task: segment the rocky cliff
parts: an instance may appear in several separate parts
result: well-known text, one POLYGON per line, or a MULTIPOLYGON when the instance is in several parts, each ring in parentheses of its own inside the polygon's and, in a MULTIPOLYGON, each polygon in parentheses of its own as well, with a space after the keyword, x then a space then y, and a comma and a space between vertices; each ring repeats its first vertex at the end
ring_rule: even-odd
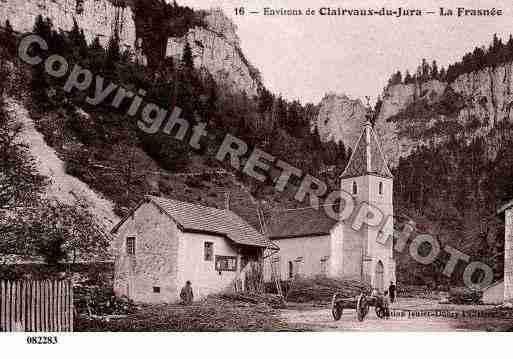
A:
POLYGON ((317 118, 311 125, 312 129, 316 126, 322 142, 327 142, 331 140, 337 142, 341 140, 345 146, 353 146, 356 142, 361 131, 362 124, 365 120, 366 108, 360 100, 353 100, 344 95, 339 95, 332 93, 328 93, 321 101, 317 118))
POLYGON ((186 42, 191 46, 196 68, 204 68, 209 71, 217 82, 223 85, 228 91, 245 91, 248 96, 256 95, 260 82, 258 71, 248 62, 241 50, 239 39, 236 33, 236 27, 226 15, 220 9, 209 10, 204 19, 205 27, 197 26, 191 29, 182 37, 169 37, 167 47, 166 56, 181 60, 186 42))
POLYGON ((488 157, 493 158, 496 153, 502 126, 513 123, 513 115, 511 111, 513 104, 512 71, 513 63, 507 63, 502 65, 460 75, 454 81, 447 83, 434 80, 419 84, 401 84, 388 87, 383 94, 383 104, 375 125, 378 133, 382 137, 384 149, 389 160, 395 165, 400 157, 405 157, 416 147, 421 144, 431 144, 445 142, 451 135, 469 141, 476 137, 486 138, 488 157))
POLYGON ((101 43, 105 46, 114 33, 118 32, 121 43, 126 47, 135 49, 136 37, 135 25, 132 10, 121 0, 4 0, 0 0, 0 21, 3 26, 8 19, 13 29, 19 32, 32 32, 36 17, 40 15, 50 18, 55 28, 65 31, 72 30, 74 18, 84 31, 87 41, 91 42, 97 35, 100 39, 101 43))
MULTIPOLYGON (((136 21, 132 2, 125 0, 0 0, 0 22, 3 26, 8 19, 15 31, 26 32, 32 31, 37 15, 50 18, 55 28, 65 31, 72 30, 74 18, 84 31, 88 43, 98 36, 104 47, 112 36, 117 30, 123 47, 134 50, 143 64, 147 62, 145 58, 139 51, 142 47, 141 39, 137 37, 136 21)), ((241 50, 236 27, 228 17, 219 9, 197 12, 205 15, 203 20, 204 26, 196 26, 188 30, 183 37, 168 37, 166 55, 170 57, 181 59, 185 43, 189 43, 193 51, 195 66, 199 68, 203 68, 213 75, 214 79, 230 91, 244 91, 250 96, 256 95, 261 82, 258 71, 248 62, 241 50)), ((145 53, 146 58, 153 54, 145 53)), ((144 18, 141 23, 145 23, 144 18)))
MULTIPOLYGON (((381 139, 386 156, 392 166, 397 166, 399 158, 408 156, 414 149, 421 145, 430 145, 443 143, 453 136, 468 141, 480 136, 486 140, 488 157, 493 158, 497 150, 502 128, 513 124, 513 94, 512 75, 513 63, 510 62, 502 65, 460 75, 449 83, 437 80, 407 84, 398 84, 387 87, 382 94, 382 105, 377 116, 375 128, 381 139)), ((341 140, 347 145, 352 146, 353 140, 358 134, 365 114, 363 106, 359 100, 351 100, 344 96, 329 94, 321 101, 319 115, 315 124, 318 128, 322 141, 341 140)))

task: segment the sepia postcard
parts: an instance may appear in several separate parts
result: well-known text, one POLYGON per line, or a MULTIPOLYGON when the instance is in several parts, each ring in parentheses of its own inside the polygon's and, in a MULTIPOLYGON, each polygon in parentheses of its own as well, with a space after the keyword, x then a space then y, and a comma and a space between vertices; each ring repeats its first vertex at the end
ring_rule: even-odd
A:
MULTIPOLYGON (((130 337, 128 332, 155 332, 136 339, 144 347, 146 340, 180 341, 184 333, 209 332, 196 338, 223 348, 211 332, 224 332, 231 344, 247 332, 308 341, 318 331, 330 342, 334 332, 380 332, 512 332, 513 328, 513 3, 505 1, 450 1, 186 0, 0 0, 0 333, 0 340, 30 347, 57 345, 95 333, 117 333, 114 338, 130 337)), ((248 337, 243 352, 255 344, 256 337, 248 337)), ((384 355, 392 346, 386 342, 377 346, 384 355)))

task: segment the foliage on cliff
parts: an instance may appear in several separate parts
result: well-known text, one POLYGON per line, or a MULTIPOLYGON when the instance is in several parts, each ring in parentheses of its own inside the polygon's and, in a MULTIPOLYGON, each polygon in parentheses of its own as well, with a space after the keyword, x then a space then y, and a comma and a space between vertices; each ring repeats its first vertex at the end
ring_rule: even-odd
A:
MULTIPOLYGON (((470 255, 472 259, 484 261, 493 268, 497 279, 503 275, 504 230, 502 220, 495 215, 497 207, 513 197, 512 147, 513 127, 509 118, 501 118, 494 121, 488 120, 500 111, 494 100, 494 83, 490 73, 492 103, 488 104, 486 94, 474 99, 472 90, 464 94, 457 91, 452 82, 462 74, 489 71, 500 65, 510 66, 509 62, 513 60, 513 39, 505 44, 495 35, 489 48, 478 48, 464 56, 461 61, 449 66, 444 76, 431 76, 432 68, 424 61, 411 81, 415 82, 415 94, 412 102, 385 121, 393 123, 398 141, 413 148, 405 158, 401 158, 395 171, 394 193, 396 205, 404 214, 418 222, 425 222, 428 230, 438 236, 442 243, 449 244, 470 255), (418 94, 424 87, 423 83, 434 79, 449 82, 443 94, 418 94)), ((415 264, 406 256, 400 255, 398 268, 407 269, 409 274, 403 279, 407 281, 431 281, 439 283, 454 281, 461 277, 461 270, 450 279, 441 275, 445 261, 441 259, 428 267, 415 264)), ((400 74, 394 74, 390 83, 399 83, 400 74)), ((474 81, 473 88, 480 85, 475 83, 477 77, 473 77, 474 81)), ((486 89, 487 83, 481 85, 486 89)))
POLYGON ((484 46, 475 48, 472 52, 466 53, 461 60, 449 65, 447 69, 438 67, 436 60, 433 60, 431 64, 425 59, 422 59, 421 64, 417 67, 416 71, 413 75, 407 70, 403 78, 401 71, 395 72, 390 78, 388 82, 388 86, 400 84, 423 83, 432 80, 438 80, 451 83, 460 75, 479 71, 489 67, 495 67, 502 64, 513 61, 513 37, 511 34, 506 44, 494 33, 491 44, 488 47, 484 46))
POLYGON ((135 13, 136 35, 143 40, 143 50, 148 59, 148 65, 153 68, 158 67, 165 59, 167 42, 169 37, 182 37, 192 28, 196 26, 205 26, 204 19, 205 13, 201 11, 194 11, 191 7, 177 5, 176 1, 169 3, 163 0, 134 0, 132 5, 135 13))
MULTIPOLYGON (((78 26, 68 33, 56 32, 47 20, 38 18, 35 31, 47 39, 50 47, 47 53, 59 53, 71 63, 78 63, 92 72, 133 92, 143 89, 147 92, 144 102, 152 102, 169 109, 179 106, 183 111, 181 115, 193 125, 199 121, 206 122, 208 135, 199 151, 188 145, 189 137, 179 141, 164 133, 149 135, 139 130, 134 119, 126 114, 130 103, 124 103, 117 109, 110 105, 115 95, 115 91, 100 105, 94 106, 86 104, 85 97, 93 95, 94 85, 85 94, 75 90, 71 95, 63 91, 64 79, 56 79, 47 75, 41 65, 33 67, 27 81, 31 95, 29 105, 37 127, 44 135, 46 140, 66 162, 67 171, 115 202, 117 214, 123 215, 127 208, 133 207, 145 194, 156 191, 179 199, 211 205, 223 203, 218 187, 226 186, 226 181, 209 175, 204 179, 193 180, 175 177, 175 172, 200 172, 225 167, 230 171, 228 164, 215 161, 215 155, 225 135, 229 133, 245 141, 250 149, 256 146, 313 175, 330 166, 336 166, 328 175, 331 185, 338 186, 334 175, 343 169, 347 156, 344 144, 322 143, 317 135, 311 136, 309 123, 316 115, 316 106, 295 101, 289 102, 262 87, 253 99, 243 93, 235 94, 226 91, 207 73, 193 68, 187 57, 178 62, 168 59, 155 68, 145 67, 133 62, 129 53, 121 50, 114 37, 106 50, 96 41, 87 45, 78 26)), ((264 184, 238 175, 256 196, 275 197, 270 177, 264 184)))

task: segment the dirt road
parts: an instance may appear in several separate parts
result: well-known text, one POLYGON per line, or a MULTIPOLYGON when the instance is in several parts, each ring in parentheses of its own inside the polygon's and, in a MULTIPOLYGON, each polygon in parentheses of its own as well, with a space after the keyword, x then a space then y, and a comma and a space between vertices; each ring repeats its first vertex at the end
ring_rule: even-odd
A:
POLYGON ((391 317, 387 320, 379 319, 376 315, 372 306, 368 315, 362 323, 357 320, 355 310, 344 310, 342 317, 339 321, 334 321, 329 307, 320 308, 310 307, 302 307, 283 310, 281 314, 282 319, 292 325, 298 325, 316 330, 353 331, 475 331, 504 331, 513 328, 513 312, 491 315, 489 311, 494 307, 488 306, 469 306, 441 305, 432 301, 414 299, 416 300, 405 300, 401 303, 393 304, 391 317))

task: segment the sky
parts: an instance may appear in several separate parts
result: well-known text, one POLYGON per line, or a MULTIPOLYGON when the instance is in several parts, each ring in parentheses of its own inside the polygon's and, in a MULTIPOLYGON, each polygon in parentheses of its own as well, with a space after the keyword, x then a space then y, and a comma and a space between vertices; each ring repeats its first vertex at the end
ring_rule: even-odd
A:
POLYGON ((382 91, 392 73, 400 69, 403 75, 406 69, 413 73, 423 57, 429 61, 436 60, 439 65, 445 66, 458 60, 467 52, 471 51, 477 46, 489 45, 493 34, 497 33, 505 42, 513 30, 513 2, 484 0, 436 1, 342 0, 338 1, 328 0, 319 1, 311 0, 178 0, 179 4, 201 9, 220 6, 237 26, 242 49, 249 61, 260 70, 266 87, 290 100, 298 99, 302 102, 319 102, 326 93, 333 92, 355 98, 369 96, 374 100, 382 91), (356 16, 266 16, 262 14, 265 7, 273 8, 302 9, 312 8, 317 11, 322 7, 396 9, 400 6, 437 12, 433 15, 406 17, 356 16), (502 9, 504 15, 492 17, 443 17, 438 15, 440 6, 452 9, 459 7, 472 8, 502 9), (246 16, 235 15, 235 8, 245 7, 246 16), (261 14, 248 14, 247 11, 259 11, 261 14))

